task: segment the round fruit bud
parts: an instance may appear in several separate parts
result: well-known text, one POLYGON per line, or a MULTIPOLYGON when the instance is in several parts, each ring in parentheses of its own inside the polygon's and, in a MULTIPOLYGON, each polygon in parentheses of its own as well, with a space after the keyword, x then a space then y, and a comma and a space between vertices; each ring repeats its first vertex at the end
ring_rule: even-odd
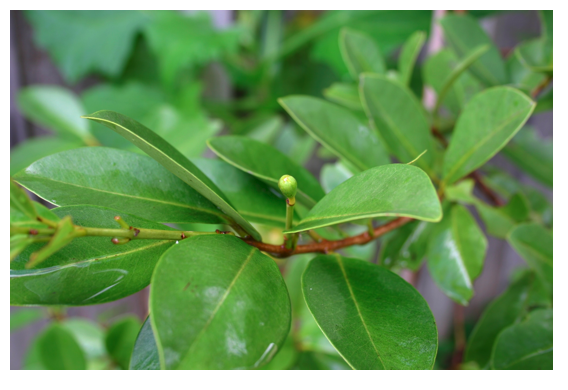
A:
POLYGON ((296 180, 293 176, 287 175, 283 175, 280 179, 278 183, 278 185, 283 195, 287 198, 293 200, 295 200, 295 196, 297 191, 297 184, 296 180))

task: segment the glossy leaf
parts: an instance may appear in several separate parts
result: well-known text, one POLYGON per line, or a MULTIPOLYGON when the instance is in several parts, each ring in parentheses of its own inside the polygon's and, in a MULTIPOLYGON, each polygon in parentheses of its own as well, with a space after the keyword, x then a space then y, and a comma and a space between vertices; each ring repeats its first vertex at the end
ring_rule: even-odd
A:
POLYGON ((489 50, 470 66, 471 71, 480 81, 489 86, 494 86, 507 83, 507 76, 504 63, 501 57, 499 50, 483 30, 477 21, 472 16, 464 15, 451 14, 444 17, 440 22, 445 34, 445 37, 459 57, 463 58, 475 48, 481 45, 489 45, 489 50))
POLYGON ((509 234, 507 239, 510 244, 536 273, 552 294, 553 274, 553 238, 552 233, 543 227, 534 223, 529 224, 521 224, 514 228, 509 234))
POLYGON ((10 180, 10 209, 15 211, 30 220, 36 220, 37 214, 36 210, 32 202, 27 195, 24 190, 17 185, 11 178, 10 180))
POLYGON ((464 358, 464 362, 469 362, 474 361, 482 368, 486 368, 489 364, 494 343, 501 331, 513 324, 525 315, 528 311, 532 303, 530 298, 539 287, 535 282, 535 274, 531 272, 525 272, 520 278, 512 283, 504 293, 490 303, 475 326, 467 343, 464 358))
POLYGON ((149 317, 147 317, 140 329, 133 348, 129 369, 132 370, 160 370, 160 364, 158 351, 154 335, 149 317))
POLYGON ((380 264, 388 268, 395 267, 405 268, 416 271, 420 268, 426 255, 428 242, 432 230, 435 225, 424 221, 413 221, 393 231, 391 236, 383 240, 379 256, 380 264))
MULTIPOLYGON (((519 89, 528 95, 544 81, 546 77, 546 74, 535 72, 525 66, 519 59, 519 58, 514 51, 507 57, 506 66, 512 86, 519 89)), ((535 113, 537 110, 535 107, 535 113)))
POLYGON ((380 165, 388 164, 390 160, 387 152, 378 136, 373 132, 348 110, 320 99, 307 96, 293 95, 279 99, 279 102, 294 120, 309 134, 339 157, 346 160, 362 171, 380 165))
POLYGON ((445 154, 443 167, 444 181, 447 186, 481 166, 503 148, 506 144, 524 124, 530 116, 534 109, 535 103, 525 95, 511 87, 496 87, 477 94, 465 107, 457 122, 450 144, 445 154))
POLYGON ((478 200, 476 200, 475 204, 480 215, 485 224, 488 233, 498 238, 505 239, 513 227, 520 222, 523 222, 528 220, 530 210, 528 202, 524 195, 519 193, 512 196, 507 205, 500 207, 492 207, 478 200))
POLYGON ((111 77, 119 76, 125 65, 130 53, 137 34, 148 21, 147 15, 140 11, 64 11, 60 10, 54 11, 26 11, 26 16, 34 28, 35 41, 42 47, 48 50, 52 58, 67 81, 73 83, 92 72, 96 72, 111 77), (61 39, 65 39, 65 44, 61 44, 61 39))
POLYGON ((527 319, 520 323, 512 325, 501 332, 496 340, 491 359, 491 365, 493 369, 504 370, 553 370, 553 313, 552 309, 540 309, 530 313, 527 319))
POLYGON ((333 102, 341 105, 352 110, 358 111, 362 111, 364 110, 360 100, 358 88, 355 84, 339 83, 333 83, 331 86, 323 91, 323 95, 329 100, 333 102))
POLYGON ((160 355, 161 367, 168 369, 209 369, 256 368, 268 362, 281 347, 290 329, 291 316, 290 299, 280 272, 272 259, 233 236, 212 235, 192 237, 175 246, 163 255, 153 275, 150 296, 151 319, 160 355))
POLYGON ((532 72, 545 73, 551 75, 553 71, 552 41, 547 39, 533 39, 535 40, 526 41, 518 45, 515 49, 514 55, 516 56, 520 63, 532 72))
POLYGON ((158 135, 136 121, 117 113, 110 111, 100 111, 85 117, 103 124, 121 135, 148 154, 163 166, 221 209, 227 216, 233 220, 255 239, 260 240, 260 235, 228 202, 226 197, 211 180, 175 148, 158 135))
POLYGON ((74 228, 73 223, 70 217, 64 217, 58 224, 53 235, 48 243, 36 252, 32 253, 28 262, 25 266, 27 269, 35 267, 67 245, 75 238, 74 233, 74 228))
MULTIPOLYGON (((108 237, 84 237, 75 240, 42 263, 42 268, 27 270, 23 268, 31 253, 43 244, 31 245, 11 263, 10 278, 10 304, 18 306, 25 305, 68 305, 79 306, 113 301, 135 293, 148 285, 155 265, 161 254, 175 243, 174 241, 144 240, 133 240, 125 245, 114 245, 108 237)), ((54 213, 61 218, 69 215, 75 224, 83 226, 117 229, 118 225, 113 217, 119 215, 132 226, 155 229, 170 229, 169 227, 114 210, 91 206, 69 206, 54 209, 54 213)))
POLYGON ((341 357, 336 354, 332 354, 310 351, 304 351, 300 353, 297 361, 291 369, 294 370, 348 370, 352 368, 341 357))
POLYGON ((312 314, 327 337, 342 356, 355 369, 432 369, 437 349, 437 333, 434 319, 426 302, 414 288, 397 275, 381 267, 361 260, 345 258, 337 255, 318 255, 308 265, 302 279, 303 291, 306 302, 312 314))
POLYGON ((27 167, 36 161, 44 157, 63 151, 80 147, 85 145, 79 140, 70 140, 60 137, 39 137, 25 140, 10 151, 10 175, 14 175, 27 167))
POLYGON ((430 132, 429 124, 422 107, 411 91, 398 82, 391 80, 384 76, 365 74, 361 76, 360 87, 361 99, 366 112, 374 128, 378 131, 393 154, 402 162, 406 163, 413 160, 426 150, 429 151, 414 164, 428 171, 434 159, 434 146, 430 132))
POLYGON ((402 47, 398 60, 398 70, 400 82, 404 85, 408 85, 409 84, 416 61, 426 38, 426 34, 421 31, 417 31, 408 38, 402 47))
MULTIPOLYGON (((105 331, 99 323, 78 317, 72 317, 64 320, 61 325, 70 332, 78 343, 85 354, 88 369, 95 369, 101 366, 101 362, 101 360, 106 359, 106 352, 104 343, 105 331)), ((102 364, 104 367, 104 361, 102 364)))
POLYGON ((223 192, 227 196, 238 212, 250 221, 281 228, 285 226, 286 215, 285 198, 279 193, 263 182, 250 175, 219 159, 213 159, 195 158, 190 160, 213 181, 223 192))
POLYGON ((286 370, 291 368, 296 362, 298 358, 298 352, 295 347, 294 342, 291 335, 289 335, 284 342, 283 346, 269 363, 261 367, 260 369, 265 370, 286 370))
POLYGON ((46 313, 42 309, 38 308, 28 308, 24 309, 20 309, 12 312, 10 312, 10 332, 17 331, 25 327, 42 319, 46 318, 46 313))
POLYGON ((220 157, 227 162, 243 171, 248 173, 262 180, 274 188, 279 191, 277 184, 281 176, 288 174, 294 177, 298 183, 298 190, 297 199, 308 206, 312 206, 314 204, 324 196, 324 192, 317 180, 311 174, 311 173, 288 157, 271 146, 245 137, 237 136, 225 136, 211 139, 208 142, 209 147, 220 157))
POLYGON ((424 79, 426 84, 430 85, 438 95, 437 100, 438 104, 442 105, 448 108, 456 117, 462 109, 471 98, 482 89, 481 84, 465 69, 453 82, 444 96, 439 96, 446 85, 450 75, 454 73, 460 63, 460 61, 451 49, 446 48, 441 50, 427 59, 422 69, 424 79))
POLYGON ((174 223, 194 222, 209 223, 226 223, 225 215, 220 212, 214 204, 149 157, 127 151, 102 147, 74 149, 43 158, 18 174, 15 179, 31 191, 46 200, 59 206, 82 205, 102 206, 119 210, 156 221, 174 223))
POLYGON ((517 134, 503 150, 505 156, 530 175, 549 187, 553 187, 553 149, 552 140, 545 140, 538 137, 534 129, 526 126, 520 130, 517 134))
POLYGON ((341 162, 337 162, 334 164, 325 164, 322 168, 320 172, 320 181, 327 194, 340 184, 348 179, 353 176, 352 172, 347 168, 341 162))
POLYGON ((432 222, 438 222, 442 216, 441 206, 432 183, 426 174, 420 169, 411 165, 401 164, 390 164, 369 169, 352 177, 338 186, 322 199, 302 220, 297 226, 286 232, 298 232, 331 225, 368 218, 391 216, 404 216, 432 222))
POLYGON ((86 362, 84 353, 79 345, 71 333, 61 325, 57 323, 52 323, 42 334, 38 340, 39 355, 41 360, 41 364, 47 369, 52 370, 82 370, 86 369, 86 362))
POLYGON ((367 34, 347 28, 343 28, 340 32, 339 43, 341 54, 350 73, 353 79, 358 81, 360 74, 365 72, 383 74, 386 72, 386 65, 382 54, 376 42, 370 37, 367 34))
POLYGON ((473 294, 473 281, 478 277, 482 270, 487 247, 487 240, 475 220, 464 206, 454 205, 441 223, 437 225, 434 229, 428 245, 428 268, 433 279, 441 290, 452 299, 462 305, 467 305, 473 294))
POLYGON ((128 369, 130 363, 130 359, 141 325, 140 320, 136 317, 131 315, 120 319, 111 325, 107 333, 105 340, 106 349, 111 358, 123 369, 128 369))
POLYGON ((85 114, 84 108, 75 94, 69 90, 58 86, 42 86, 38 85, 24 88, 20 91, 17 98, 18 107, 24 116, 31 121, 39 125, 69 138, 76 140, 82 140, 87 143, 93 144, 97 144, 96 139, 89 133, 89 126, 87 122, 81 120, 80 116, 85 114))

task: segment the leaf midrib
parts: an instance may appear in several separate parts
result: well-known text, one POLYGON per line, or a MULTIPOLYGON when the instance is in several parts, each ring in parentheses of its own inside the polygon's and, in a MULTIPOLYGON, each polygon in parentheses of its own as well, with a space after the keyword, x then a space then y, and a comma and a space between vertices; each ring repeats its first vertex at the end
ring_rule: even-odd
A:
MULTIPOLYGON (((46 177, 41 177, 42 180, 49 181, 62 184, 76 187, 97 192, 105 193, 113 195, 136 199, 144 201, 160 203, 166 204, 178 207, 186 208, 202 212, 211 214, 219 217, 222 219, 226 219, 224 214, 218 213, 210 210, 204 209, 189 205, 183 204, 162 200, 142 197, 140 196, 124 194, 95 188, 93 187, 87 187, 72 183, 61 181, 46 177)), ((43 197, 38 194, 35 194, 42 198, 58 206, 60 206, 52 201, 43 197)))
POLYGON ((343 263, 339 254, 335 254, 334 257, 336 257, 339 266, 343 275, 351 297, 353 301, 357 311, 359 317, 362 323, 368 337, 374 349, 376 354, 384 369, 386 369, 386 365, 385 365, 375 344, 371 336, 365 321, 360 310, 358 303, 355 297, 350 283, 345 270, 343 263))
MULTIPOLYGON (((491 139, 495 134, 499 132, 525 111, 525 109, 520 109, 507 118, 493 131, 488 134, 477 143, 467 152, 454 164, 452 168, 445 177, 445 181, 453 175, 457 170, 463 166, 465 161, 468 159, 491 139)), ((532 110, 529 109, 529 115, 532 110)), ((532 106, 534 107, 534 103, 532 106)))

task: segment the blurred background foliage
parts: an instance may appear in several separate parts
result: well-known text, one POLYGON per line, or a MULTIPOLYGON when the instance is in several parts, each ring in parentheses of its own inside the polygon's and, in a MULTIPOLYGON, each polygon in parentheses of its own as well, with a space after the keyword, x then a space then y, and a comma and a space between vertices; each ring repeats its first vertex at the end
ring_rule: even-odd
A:
MULTIPOLYGON (((25 79, 15 96, 17 108, 26 121, 22 126, 11 125, 11 175, 47 155, 74 148, 101 145, 142 152, 117 134, 92 121, 82 120, 80 116, 104 109, 116 111, 135 119, 155 131, 190 158, 214 156, 207 149, 205 140, 221 133, 245 135, 272 145, 312 171, 328 191, 352 175, 348 167, 323 146, 318 144, 286 115, 276 99, 291 94, 311 95, 342 103, 363 115, 357 95, 356 83, 345 64, 338 43, 341 28, 348 27, 368 35, 378 44, 390 73, 395 76, 402 45, 410 39, 426 41, 415 67, 407 76, 412 90, 420 100, 424 98, 425 85, 437 92, 444 77, 455 66, 457 55, 451 45, 432 55, 427 54, 435 18, 433 11, 233 11, 229 23, 216 23, 209 11, 18 11, 11 20, 31 26, 33 44, 48 55, 60 74, 61 82, 56 85, 36 84, 25 79)), ((22 368, 45 368, 41 355, 60 348, 77 352, 76 368, 128 368, 131 349, 146 312, 124 316, 125 305, 108 307, 91 319, 74 317, 73 309, 19 309, 11 315, 11 331, 17 331, 33 323, 48 324, 31 342, 22 362, 22 368)), ((296 317, 305 320, 301 328, 267 368, 296 368, 301 369, 348 368, 320 331, 300 299, 294 309, 296 317)), ((544 185, 552 187, 552 141, 539 139, 534 129, 527 127, 503 151, 504 155, 544 185), (535 154, 543 164, 530 164, 522 155, 535 154)), ((541 73, 527 71, 512 47, 502 47, 511 83, 524 91, 530 91, 543 80, 541 73)), ((486 172, 488 184, 507 199, 522 186, 506 172, 496 167, 486 172)), ((347 249, 353 257, 389 259, 389 250, 398 251, 393 237, 385 236, 380 254, 377 243, 347 249)), ((552 204, 539 192, 523 183, 525 194, 549 227, 552 223, 552 204)), ((439 124, 440 130, 450 126, 461 107, 456 91, 449 92, 439 124)), ((448 368, 454 340, 448 331, 439 330, 447 337, 440 341, 437 368, 448 368)), ((309 256, 296 256, 287 268, 287 283, 296 284, 309 256)), ((464 72, 458 83, 468 97, 480 90, 479 82, 468 72, 464 72)), ((476 20, 490 20, 504 13, 494 11, 467 11, 476 20)), ((551 89, 540 97, 537 111, 543 112, 552 110, 551 89)), ((512 41, 537 37, 540 32, 528 29, 519 33, 512 41)), ((473 322, 466 322, 466 333, 471 330, 473 322)), ((34 59, 20 55, 20 61, 34 59)))

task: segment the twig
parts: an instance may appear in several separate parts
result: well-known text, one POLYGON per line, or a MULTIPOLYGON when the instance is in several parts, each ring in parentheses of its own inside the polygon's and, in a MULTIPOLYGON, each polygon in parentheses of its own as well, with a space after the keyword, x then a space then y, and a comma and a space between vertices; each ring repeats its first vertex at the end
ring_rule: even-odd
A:
POLYGON ((540 83, 535 87, 531 93, 531 97, 534 99, 536 99, 541 92, 549 85, 552 80, 552 77, 550 76, 546 76, 546 78, 540 83))
POLYGON ((453 353, 449 369, 452 370, 458 370, 463 360, 463 356, 465 348, 466 343, 465 330, 465 313, 464 306, 454 303, 454 334, 455 340, 454 353, 453 353))
POLYGON ((496 193, 487 186, 484 182, 481 175, 478 171, 473 171, 469 176, 474 180, 476 184, 479 188, 492 202, 495 206, 500 207, 504 205, 504 202, 498 197, 496 193))
POLYGON ((373 230, 374 235, 372 237, 367 231, 358 235, 338 240, 327 240, 320 242, 316 242, 303 245, 299 245, 293 250, 288 249, 283 245, 274 245, 243 238, 244 242, 261 250, 282 257, 288 257, 297 254, 317 252, 322 253, 326 253, 350 246, 355 245, 363 245, 411 221, 413 218, 404 217, 400 217, 396 219, 378 227, 373 230))

